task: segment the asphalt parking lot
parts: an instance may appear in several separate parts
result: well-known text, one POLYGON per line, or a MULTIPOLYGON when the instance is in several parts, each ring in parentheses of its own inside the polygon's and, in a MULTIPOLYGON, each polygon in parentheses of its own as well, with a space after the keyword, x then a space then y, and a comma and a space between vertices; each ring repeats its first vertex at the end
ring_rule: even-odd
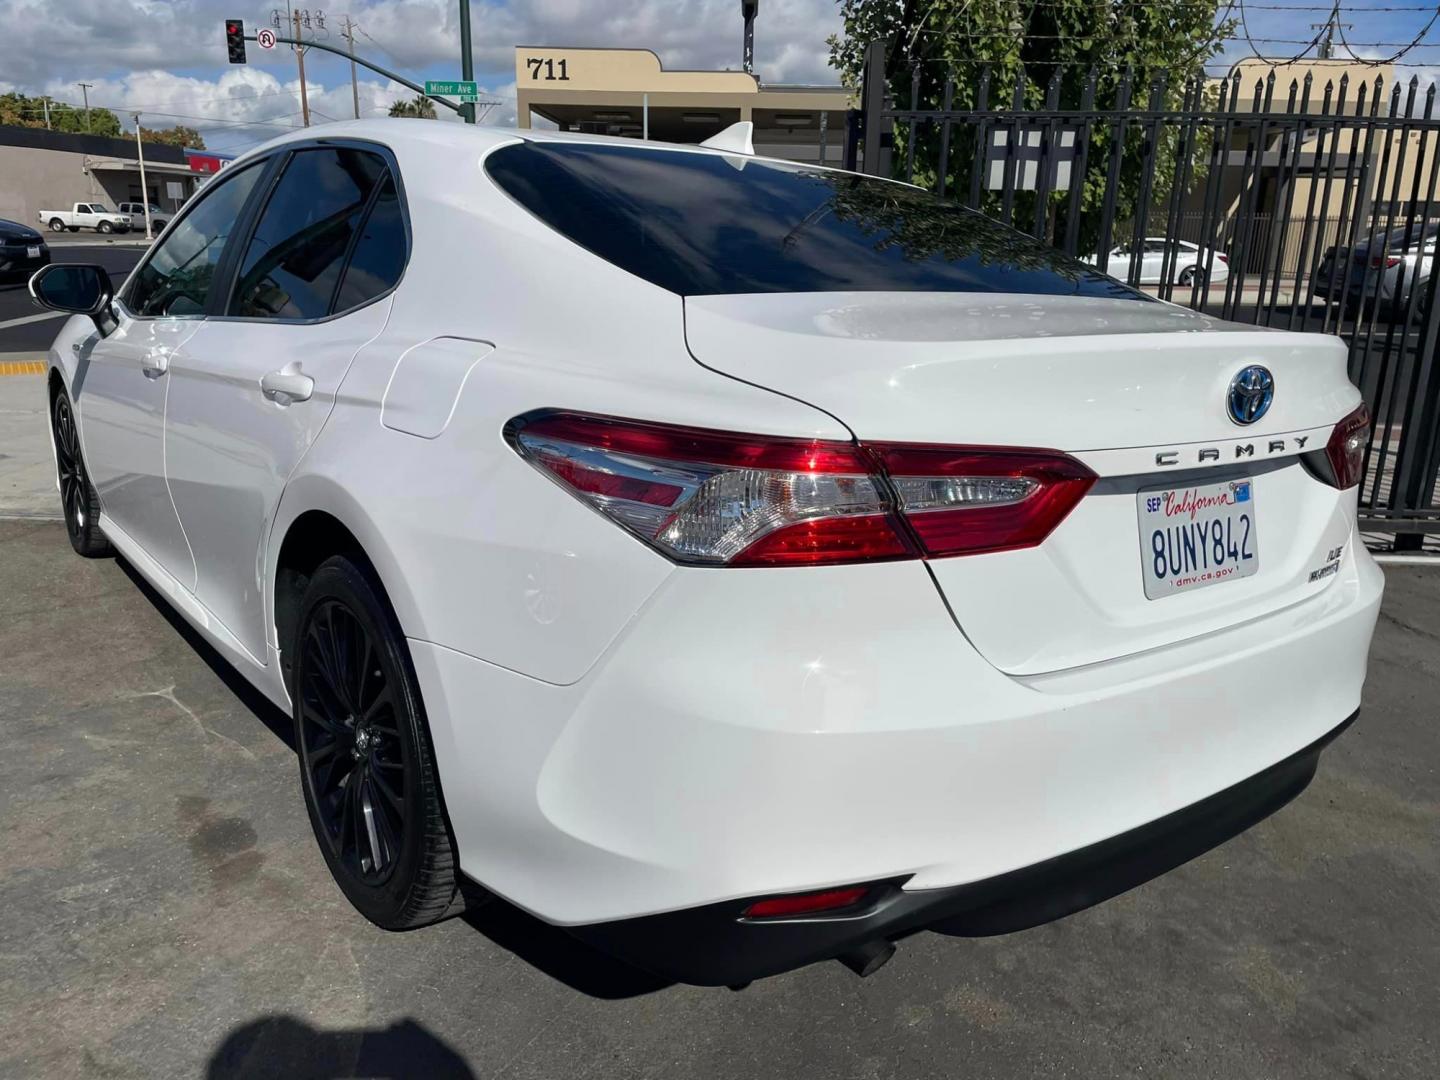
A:
POLYGON ((1440 571, 1392 566, 1361 720, 1325 755, 1317 781, 1292 805, 1244 836, 1125 896, 1056 924, 1007 937, 971 940, 922 935, 904 942, 893 962, 866 981, 832 962, 731 991, 660 985, 497 901, 426 931, 390 935, 369 925, 346 904, 315 849, 301 800, 287 719, 245 688, 122 562, 73 557, 58 522, 0 519, 0 1053, 0 1077, 910 1077, 1424 1078, 1440 1074, 1440 571))
MULTIPOLYGON (((56 313, 42 311, 33 304, 24 281, 0 281, 0 354, 45 353, 56 334, 64 317, 56 313)), ((143 236, 105 241, 81 233, 60 239, 47 232, 46 239, 51 248, 51 258, 54 263, 91 263, 100 265, 108 271, 117 287, 146 251, 143 236)))

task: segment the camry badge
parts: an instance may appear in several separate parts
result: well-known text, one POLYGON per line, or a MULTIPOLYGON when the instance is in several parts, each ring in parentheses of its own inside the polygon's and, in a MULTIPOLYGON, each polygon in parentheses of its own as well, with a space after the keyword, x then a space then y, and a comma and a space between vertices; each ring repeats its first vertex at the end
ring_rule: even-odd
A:
POLYGON ((1272 402, 1274 393, 1274 378, 1268 369, 1260 365, 1250 365, 1238 372, 1229 385, 1227 396, 1228 413, 1233 422, 1242 425, 1254 424, 1266 414, 1272 402))

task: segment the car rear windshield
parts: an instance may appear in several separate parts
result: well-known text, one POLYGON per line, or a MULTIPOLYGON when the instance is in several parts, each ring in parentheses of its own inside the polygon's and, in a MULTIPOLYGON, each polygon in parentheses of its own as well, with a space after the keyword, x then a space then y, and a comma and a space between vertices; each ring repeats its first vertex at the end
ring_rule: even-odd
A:
POLYGON ((1077 295, 1139 300, 1151 299, 1021 233, 917 189, 856 174, 730 155, 589 143, 527 142, 505 147, 488 156, 486 170, 501 187, 545 223, 608 262, 681 295, 838 291, 921 291, 1077 295))

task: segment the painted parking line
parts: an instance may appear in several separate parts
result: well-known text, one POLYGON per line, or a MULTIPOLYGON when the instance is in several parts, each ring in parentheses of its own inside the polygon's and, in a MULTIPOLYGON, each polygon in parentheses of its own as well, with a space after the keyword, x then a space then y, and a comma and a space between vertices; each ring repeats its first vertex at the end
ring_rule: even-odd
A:
POLYGON ((43 312, 36 314, 8 320, 0 322, 0 330, 34 323, 51 319, 68 317, 68 313, 62 312, 43 312))
POLYGON ((47 365, 42 361, 32 361, 10 362, 0 361, 0 377, 15 375, 42 375, 46 373, 47 365))

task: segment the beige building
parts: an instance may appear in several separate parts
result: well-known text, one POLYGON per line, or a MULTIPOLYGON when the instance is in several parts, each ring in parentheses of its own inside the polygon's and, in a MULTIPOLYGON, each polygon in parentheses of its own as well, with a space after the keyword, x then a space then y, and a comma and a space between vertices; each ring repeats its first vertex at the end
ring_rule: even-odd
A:
MULTIPOLYGON (((1292 81, 1297 87, 1293 114, 1317 115, 1317 125, 1305 129, 1298 146, 1285 140, 1293 137, 1294 127, 1269 132, 1259 162, 1255 212, 1286 218, 1313 215, 1336 223, 1347 205, 1351 216, 1359 206, 1362 221, 1372 215, 1387 215, 1393 205, 1400 220, 1413 202, 1423 207, 1440 155, 1440 141, 1432 131, 1426 139, 1416 130, 1367 129, 1362 122, 1337 128, 1318 123, 1319 116, 1371 116, 1378 78, 1381 97, 1377 116, 1389 116, 1395 75, 1390 65, 1366 65, 1347 60, 1308 59, 1274 65, 1275 81, 1269 112, 1287 113, 1292 81), (1340 83, 1348 75, 1344 110, 1339 109, 1340 83), (1304 101, 1306 76, 1311 80, 1308 104, 1304 101), (1328 110, 1325 106, 1327 84, 1332 88, 1328 110), (1361 87, 1365 88, 1362 115, 1361 87)), ((1240 212, 1247 161, 1247 145, 1255 133, 1253 126, 1238 129, 1227 154, 1223 202, 1231 219, 1240 212)), ((1273 64, 1251 56, 1235 63, 1228 76, 1239 75, 1241 90, 1234 110, 1242 114, 1254 111, 1257 82, 1263 87, 1273 64)), ((1423 111, 1425 84, 1417 88, 1415 115, 1423 111)), ((1404 82, 1397 115, 1405 116, 1408 81, 1404 82)), ((1440 190, 1436 190, 1434 211, 1440 211, 1440 190)), ((1253 162, 1247 174, 1253 179, 1257 171, 1253 162)))
MULTIPOLYGON (((120 202, 141 200, 140 168, 134 138, 116 138, 57 132, 34 128, 0 126, 0 217, 34 227, 44 227, 37 217, 41 209, 67 209, 76 202, 101 202, 113 209, 120 202)), ((172 212, 190 196, 204 177, 194 171, 185 154, 179 147, 146 143, 145 150, 145 185, 150 203, 172 212)))
POLYGON ((756 153, 803 162, 838 166, 843 162, 847 111, 855 105, 854 94, 840 86, 800 86, 763 84, 747 71, 666 71, 656 54, 647 49, 620 49, 520 46, 515 51, 518 127, 527 129, 537 120, 560 128, 684 143, 698 143, 740 120, 753 122, 756 153))
MULTIPOLYGON (((1203 173, 1192 182, 1175 228, 1176 238, 1233 251, 1239 247, 1241 230, 1251 271, 1267 260, 1274 266, 1307 267, 1333 245, 1405 225, 1413 211, 1417 223, 1425 219, 1427 195, 1432 197, 1427 218, 1440 219, 1440 132, 1405 131, 1369 122, 1370 116, 1388 117, 1394 76, 1391 66, 1312 58, 1285 64, 1250 56, 1237 62, 1223 79, 1211 80, 1209 106, 1216 109, 1221 85, 1239 75, 1239 100, 1226 99, 1225 108, 1242 119, 1234 125, 1217 179, 1203 173), (1265 84, 1272 70, 1275 76, 1269 115, 1314 117, 1314 122, 1262 124, 1249 116, 1265 110, 1265 84), (1205 207, 1212 179, 1220 186, 1214 216, 1205 207), (1380 81, 1380 107, 1372 114, 1377 77, 1380 81), (1340 82, 1348 75, 1344 107, 1340 108, 1340 82), (1307 74, 1311 78, 1308 102, 1304 99, 1307 74), (1296 86, 1295 103, 1290 107, 1291 82, 1296 86), (1335 125, 1334 117, 1352 118, 1335 125), (1360 87, 1366 88, 1361 110, 1360 87), (1325 92, 1332 87, 1327 109, 1325 92)), ((1151 207, 1147 229, 1155 235, 1170 227, 1167 200, 1162 197, 1151 207)), ((1409 78, 1404 79, 1397 116, 1404 117, 1409 78)), ((1426 84, 1418 88, 1414 114, 1422 115, 1426 84)), ((1209 143, 1202 142, 1196 160, 1209 161, 1209 143)), ((1203 134, 1215 131, 1214 123, 1205 124, 1203 134)))

